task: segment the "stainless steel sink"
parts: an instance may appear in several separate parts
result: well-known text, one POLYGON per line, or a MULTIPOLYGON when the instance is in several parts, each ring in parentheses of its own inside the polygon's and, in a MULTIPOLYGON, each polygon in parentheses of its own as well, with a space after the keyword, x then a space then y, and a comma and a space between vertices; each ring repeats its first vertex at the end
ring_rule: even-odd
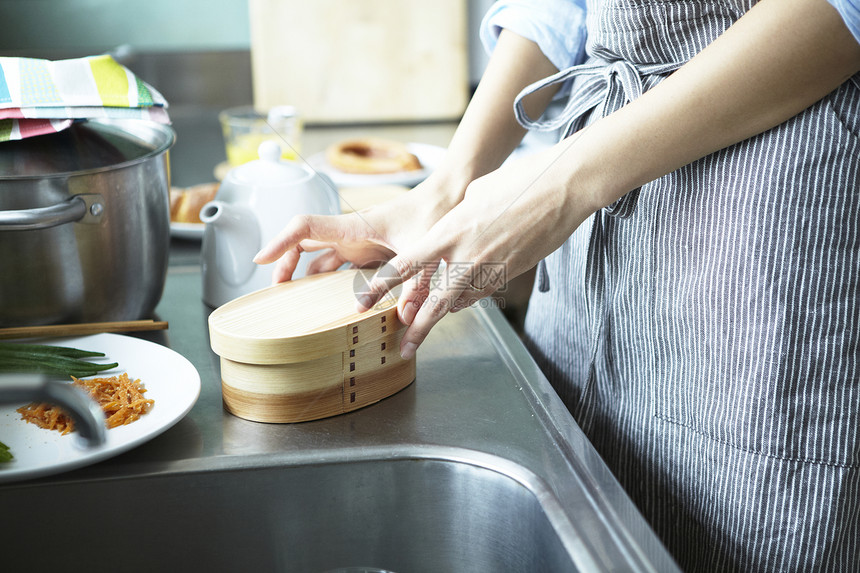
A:
POLYGON ((187 417, 163 434, 129 452, 91 466, 51 477, 0 485, 0 571, 25 571, 35 566, 73 572, 282 572, 321 573, 355 566, 398 572, 551 572, 594 571, 674 572, 677 567, 565 408, 500 312, 495 309, 474 309, 445 317, 419 350, 416 381, 401 392, 367 408, 327 419, 297 424, 262 424, 236 418, 222 410, 217 356, 209 350, 205 327, 208 308, 188 303, 189 296, 199 300, 199 267, 171 269, 159 314, 171 323, 168 333, 146 335, 186 356, 197 367, 204 385, 199 400, 187 417))
POLYGON ((366 459, 172 476, 143 481, 136 479, 112 480, 100 484, 97 495, 84 484, 71 483, 39 488, 38 495, 3 496, 3 514, 51 517, 20 522, 3 533, 2 544, 22 557, 21 565, 46 552, 64 557, 74 570, 109 570, 108 564, 122 564, 116 571, 283 571, 320 572, 360 566, 398 572, 474 571, 479 572, 572 571, 589 570, 593 562, 575 546, 576 536, 563 540, 558 533, 573 527, 536 476, 503 460, 468 452, 429 450, 420 452, 387 452, 395 457, 378 457, 385 452, 374 452, 366 459), (45 546, 45 531, 60 521, 69 525, 61 535, 51 536, 50 548, 45 546))

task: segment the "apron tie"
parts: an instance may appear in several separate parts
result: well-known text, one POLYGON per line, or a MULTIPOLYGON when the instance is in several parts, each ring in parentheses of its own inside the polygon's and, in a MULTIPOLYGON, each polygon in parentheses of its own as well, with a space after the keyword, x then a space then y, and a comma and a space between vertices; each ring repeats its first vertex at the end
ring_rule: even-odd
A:
MULTIPOLYGON (((625 60, 608 61, 593 59, 586 63, 566 69, 528 86, 517 95, 514 107, 516 118, 524 128, 542 131, 549 131, 565 127, 562 139, 582 129, 593 109, 602 118, 643 95, 643 76, 669 74, 683 63, 652 64, 637 66, 625 60), (565 107, 554 117, 531 119, 523 108, 523 98, 548 86, 578 79, 574 88, 577 97, 569 97, 565 107)), ((594 214, 588 245, 585 274, 585 293, 591 332, 588 380, 584 394, 592 388, 596 374, 595 366, 608 313, 606 286, 606 241, 604 216, 626 218, 633 214, 641 188, 636 188, 594 214)), ((551 286, 545 260, 540 260, 537 270, 537 287, 539 292, 547 292, 551 286)), ((588 400, 582 400, 579 405, 587 404, 588 400)))
MULTIPOLYGON (((602 118, 622 107, 627 103, 641 96, 644 91, 642 77, 669 73, 680 67, 681 63, 655 64, 637 66, 625 60, 592 60, 587 63, 568 68, 528 86, 519 93, 514 102, 514 111, 517 121, 528 130, 551 131, 566 126, 562 139, 580 130, 590 112, 595 109, 602 118), (554 117, 532 119, 525 112, 523 102, 525 97, 551 85, 572 81, 579 77, 581 82, 576 85, 576 97, 569 97, 565 107, 554 117)), ((603 209, 608 216, 628 217, 633 213, 640 189, 636 188, 603 209)))
MULTIPOLYGON (((514 111, 517 121, 528 130, 550 131, 565 127, 562 140, 582 128, 590 112, 596 109, 602 118, 642 95, 644 90, 642 78, 650 75, 667 74, 680 67, 681 63, 653 64, 638 66, 621 59, 612 61, 592 59, 587 63, 570 67, 526 87, 517 96, 514 103, 514 111), (580 82, 576 86, 576 97, 569 97, 565 107, 554 117, 530 118, 524 110, 523 101, 525 97, 551 85, 572 81, 579 78, 580 82)), ((639 187, 600 210, 608 215, 626 218, 633 214, 639 193, 639 187)), ((537 287, 539 292, 549 292, 550 283, 545 261, 540 260, 537 269, 537 287)), ((601 226, 596 224, 592 230, 592 242, 596 232, 601 226)))

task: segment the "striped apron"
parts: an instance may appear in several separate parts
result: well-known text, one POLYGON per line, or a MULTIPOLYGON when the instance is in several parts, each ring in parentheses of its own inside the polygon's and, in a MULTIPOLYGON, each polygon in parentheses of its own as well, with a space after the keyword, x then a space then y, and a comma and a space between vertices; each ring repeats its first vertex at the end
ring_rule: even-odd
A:
MULTIPOLYGON (((860 82, 856 76, 802 113, 771 130, 703 158, 634 191, 594 215, 540 265, 526 320, 526 343, 558 393, 659 537, 685 571, 860 571, 860 147, 860 82)), ((589 0, 587 62, 531 86, 529 93, 553 82, 571 82, 572 96, 560 115, 533 121, 517 110, 521 123, 536 129, 562 128, 564 136, 637 97, 705 47, 754 4, 752 0, 589 0)))

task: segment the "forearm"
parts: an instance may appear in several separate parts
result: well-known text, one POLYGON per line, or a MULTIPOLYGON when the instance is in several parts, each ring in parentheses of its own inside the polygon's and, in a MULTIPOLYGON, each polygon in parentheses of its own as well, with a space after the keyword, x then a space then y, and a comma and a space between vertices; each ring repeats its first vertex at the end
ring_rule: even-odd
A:
MULTIPOLYGON (((447 187, 454 190, 458 202, 466 185, 476 178, 498 168, 516 147, 525 135, 525 131, 517 122, 513 113, 513 103, 516 96, 524 87, 558 71, 534 43, 508 31, 503 31, 477 89, 448 147, 445 159, 438 170, 438 176, 451 183, 447 187)), ((555 92, 552 88, 529 97, 524 103, 530 115, 537 118, 546 108, 555 92)))
POLYGON ((795 115, 831 91, 860 69, 860 48, 834 9, 824 0, 762 0, 717 40, 666 80, 636 100, 557 146, 554 156, 563 155, 549 170, 566 169, 567 182, 575 188, 589 190, 574 200, 589 202, 594 209, 607 205, 630 190, 679 168, 697 159, 773 127, 795 115))

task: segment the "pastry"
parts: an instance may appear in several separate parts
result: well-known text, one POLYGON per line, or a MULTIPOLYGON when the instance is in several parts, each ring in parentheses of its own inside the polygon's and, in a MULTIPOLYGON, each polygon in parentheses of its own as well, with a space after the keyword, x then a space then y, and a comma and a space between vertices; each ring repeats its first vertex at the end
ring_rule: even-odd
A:
POLYGON ((359 138, 347 140, 331 145, 326 151, 326 159, 331 166, 345 173, 364 174, 380 174, 419 170, 423 167, 416 156, 410 152, 405 144, 391 140, 379 138, 359 138))

